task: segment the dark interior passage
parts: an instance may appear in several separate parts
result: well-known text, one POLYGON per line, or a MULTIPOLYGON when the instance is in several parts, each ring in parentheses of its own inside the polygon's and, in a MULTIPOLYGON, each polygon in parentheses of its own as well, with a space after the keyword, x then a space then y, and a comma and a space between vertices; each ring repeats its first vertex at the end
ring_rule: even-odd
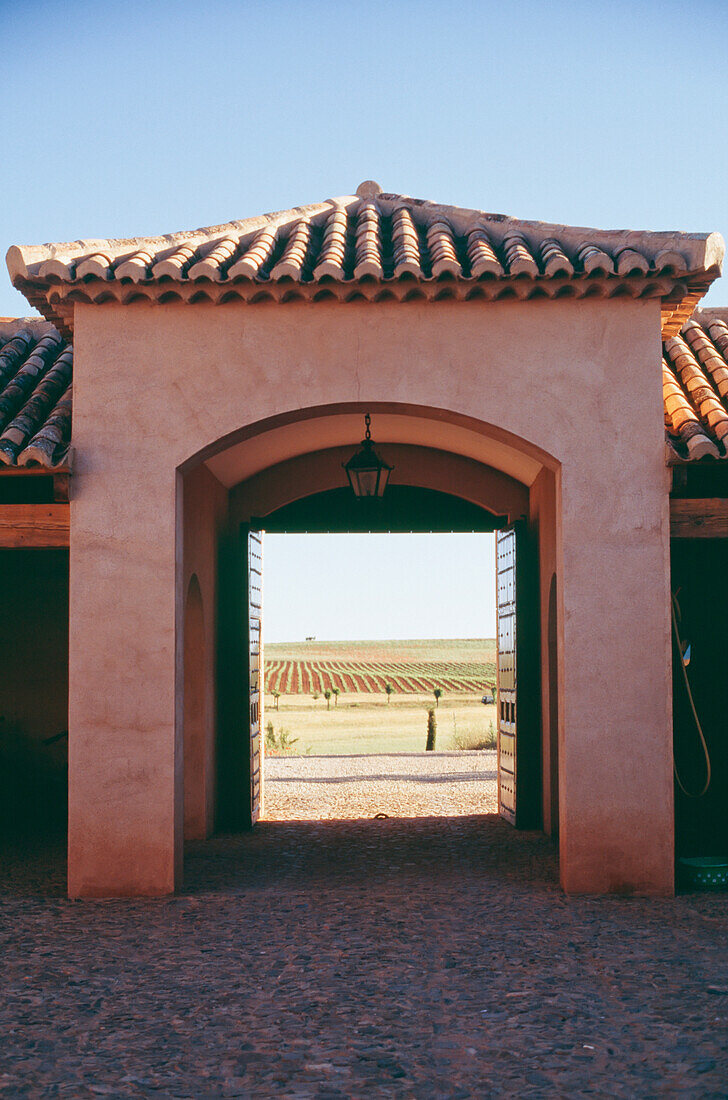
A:
MULTIPOLYGON (((708 791, 700 798, 687 797, 676 783, 676 848, 678 856, 724 856, 728 853, 728 675, 726 668, 726 624, 728 620, 728 540, 692 538, 672 540, 672 591, 677 592, 680 612, 679 630, 683 640, 691 644, 690 661, 687 670, 696 708, 708 748, 712 776, 708 791)), ((692 794, 701 791, 706 777, 706 761, 690 706, 676 645, 673 641, 674 746, 676 764, 683 784, 692 794)))
POLYGON ((0 828, 4 832, 58 833, 66 830, 68 753, 68 604, 69 554, 67 549, 0 549, 0 605, 3 609, 2 654, 0 661, 0 828))

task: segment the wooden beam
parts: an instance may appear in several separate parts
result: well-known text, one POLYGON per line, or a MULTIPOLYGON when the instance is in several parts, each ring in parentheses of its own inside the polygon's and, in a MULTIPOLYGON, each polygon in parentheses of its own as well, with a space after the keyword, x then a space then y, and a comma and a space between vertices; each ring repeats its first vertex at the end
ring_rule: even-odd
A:
POLYGON ((0 464, 0 477, 31 478, 44 477, 46 478, 61 474, 70 475, 71 469, 68 464, 52 467, 46 467, 41 465, 20 467, 16 466, 5 466, 0 464))
POLYGON ((68 471, 54 471, 53 480, 53 497, 55 502, 60 503, 67 503, 69 500, 70 475, 68 471))
POLYGON ((0 548, 46 547, 69 547, 70 524, 69 519, 69 506, 66 502, 54 504, 0 504, 0 548))
POLYGON ((671 538, 728 538, 728 498, 684 498, 686 499, 670 499, 671 538))

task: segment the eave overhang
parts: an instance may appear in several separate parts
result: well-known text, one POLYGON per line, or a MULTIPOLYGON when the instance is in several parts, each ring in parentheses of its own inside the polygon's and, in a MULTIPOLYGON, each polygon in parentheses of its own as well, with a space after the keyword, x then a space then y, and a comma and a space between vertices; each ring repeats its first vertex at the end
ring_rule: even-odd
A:
POLYGON ((368 181, 353 195, 241 221, 166 236, 115 240, 81 240, 67 243, 9 248, 7 263, 13 285, 67 337, 72 338, 74 304, 143 301, 194 303, 321 301, 477 301, 613 297, 660 299, 665 337, 677 333, 721 269, 725 246, 720 235, 590 229, 529 221, 385 193, 368 181))

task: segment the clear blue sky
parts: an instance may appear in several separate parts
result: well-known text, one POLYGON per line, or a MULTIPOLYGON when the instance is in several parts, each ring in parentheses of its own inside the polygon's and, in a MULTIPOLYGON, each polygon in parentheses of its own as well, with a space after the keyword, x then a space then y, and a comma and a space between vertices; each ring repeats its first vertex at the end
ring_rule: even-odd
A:
POLYGON ((414 535, 264 535, 264 637, 267 642, 301 640, 312 634, 319 640, 490 637, 495 636, 494 535, 478 533, 414 535))
MULTIPOLYGON (((552 0, 548 2, 325 0, 205 1, 0 0, 0 101, 3 105, 0 245, 105 237, 153 234, 217 223, 352 192, 363 179, 376 178, 386 190, 528 218, 582 225, 728 232, 728 2, 720 0, 552 0)), ((0 278, 0 316, 28 313, 26 301, 11 288, 4 270, 0 278)), ((459 595, 464 621, 473 599, 470 570, 459 595)), ((728 305, 725 277, 706 298, 707 303, 728 305)))

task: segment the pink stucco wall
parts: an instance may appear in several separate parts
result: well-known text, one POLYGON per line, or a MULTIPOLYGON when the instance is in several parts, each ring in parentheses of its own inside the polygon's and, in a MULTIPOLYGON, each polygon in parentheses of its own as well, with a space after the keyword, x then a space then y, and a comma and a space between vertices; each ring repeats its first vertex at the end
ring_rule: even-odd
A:
MULTIPOLYGON (((182 509, 179 505, 178 468, 223 437, 287 411, 343 403, 418 406, 421 418, 393 417, 380 440, 441 447, 534 481, 542 461, 559 474, 553 544, 559 594, 559 805, 562 882, 567 890, 671 892, 673 875, 668 595, 668 502, 663 450, 659 304, 596 300, 580 302, 242 305, 76 306, 74 440, 77 458, 71 507, 70 794, 69 887, 71 895, 164 894, 178 882, 181 835, 178 762, 182 707, 179 634, 184 609, 182 509), (405 421, 416 430, 397 435, 405 421), (464 416, 481 427, 466 429, 464 416)), ((325 415, 303 422, 285 456, 270 432, 248 440, 248 474, 297 453, 343 442, 327 436, 325 415)))

